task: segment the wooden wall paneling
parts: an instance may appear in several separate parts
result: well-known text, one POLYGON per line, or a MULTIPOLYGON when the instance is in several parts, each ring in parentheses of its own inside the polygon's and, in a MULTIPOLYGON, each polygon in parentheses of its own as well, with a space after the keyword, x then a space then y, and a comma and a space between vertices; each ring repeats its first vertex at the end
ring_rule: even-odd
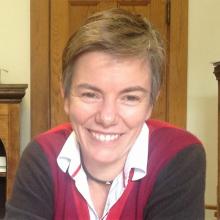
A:
POLYGON ((136 5, 135 2, 132 2, 132 5, 130 1, 119 1, 117 2, 118 8, 120 8, 133 12, 140 14, 141 14, 149 19, 150 19, 150 6, 149 2, 142 1, 136 2, 136 5))
POLYGON ((150 0, 118 0, 117 2, 121 5, 131 5, 129 6, 136 5, 134 6, 141 5, 146 5, 150 3, 152 1, 150 0))
POLYGON ((86 6, 91 5, 96 5, 101 1, 99 0, 100 1, 96 0, 69 0, 70 5, 74 6, 75 5, 79 6, 80 5, 88 5, 86 6))
POLYGON ((70 32, 71 34, 75 32, 87 18, 89 16, 98 11, 113 7, 115 7, 118 5, 115 3, 116 2, 111 0, 105 1, 82 1, 73 1, 73 0, 71 1, 70 14, 70 20, 69 18, 70 24, 70 32))
POLYGON ((63 49, 70 35, 69 30, 69 10, 70 5, 68 1, 58 0, 52 0, 50 5, 51 9, 51 18, 50 23, 51 21, 50 30, 51 30, 50 35, 50 92, 50 102, 51 100, 50 106, 51 122, 50 126, 53 127, 62 122, 65 122, 67 119, 64 113, 63 106, 63 100, 61 94, 61 83, 60 83, 62 71, 62 55, 63 49))
POLYGON ((47 130, 50 126, 50 78, 49 71, 50 73, 49 60, 49 17, 50 13, 49 4, 49 0, 30 0, 31 12, 31 135, 33 136, 43 131, 47 130))
MULTIPOLYGON (((151 1, 150 8, 150 13, 149 18, 151 22, 157 29, 160 33, 163 39, 167 56, 166 59, 169 59, 169 47, 168 49, 169 41, 169 37, 168 39, 169 33, 169 25, 166 20, 167 12, 167 1, 161 0, 153 0, 155 1, 151 1)), ((167 92, 167 78, 168 70, 167 67, 164 71, 163 76, 163 82, 161 90, 157 101, 154 107, 154 109, 152 117, 167 121, 168 120, 167 115, 167 107, 168 103, 167 92)))
POLYGON ((100 1, 100 2, 97 6, 97 11, 96 9, 97 13, 99 11, 105 10, 111 8, 116 8, 117 6, 117 0, 107 0, 109 1, 104 2, 106 1, 100 1))
POLYGON ((170 11, 171 9, 170 24, 170 36, 169 43, 170 41, 169 62, 168 66, 169 70, 169 74, 167 79, 168 105, 167 113, 168 115, 168 121, 177 125, 184 128, 186 127, 187 98, 187 63, 188 41, 188 0, 177 0, 175 1, 171 1, 171 6, 170 11))
POLYGON ((113 2, 117 2, 122 5, 145 5, 149 3, 151 1, 149 0, 69 0, 70 4, 73 5, 98 5, 100 3, 106 4, 110 3, 111 4, 113 2))
POLYGON ((100 1, 80 1, 71 1, 70 14, 69 13, 70 19, 69 18, 70 24, 70 34, 72 34, 80 27, 82 23, 84 23, 88 16, 89 16, 97 11, 97 7, 100 2, 100 1), (72 3, 74 2, 74 4, 72 3))
POLYGON ((7 193, 6 191, 7 198, 11 198, 10 197, 12 190, 15 176, 19 161, 20 156, 20 142, 19 144, 20 136, 20 105, 16 103, 17 104, 8 104, 8 109, 9 107, 8 114, 9 112, 8 119, 8 146, 11 146, 7 148, 6 147, 7 163, 7 193))

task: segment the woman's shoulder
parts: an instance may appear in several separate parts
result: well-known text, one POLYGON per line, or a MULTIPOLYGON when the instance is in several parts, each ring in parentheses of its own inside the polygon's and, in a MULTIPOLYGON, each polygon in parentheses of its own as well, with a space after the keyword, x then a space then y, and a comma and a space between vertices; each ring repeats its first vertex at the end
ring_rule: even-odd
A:
POLYGON ((147 121, 148 129, 149 127, 150 140, 154 139, 158 139, 165 144, 166 143, 172 144, 171 143, 175 144, 179 144, 178 143, 182 145, 195 144, 201 144, 202 146, 202 143, 198 137, 190 132, 183 128, 181 128, 167 122, 162 121, 158 120, 151 119, 147 121))

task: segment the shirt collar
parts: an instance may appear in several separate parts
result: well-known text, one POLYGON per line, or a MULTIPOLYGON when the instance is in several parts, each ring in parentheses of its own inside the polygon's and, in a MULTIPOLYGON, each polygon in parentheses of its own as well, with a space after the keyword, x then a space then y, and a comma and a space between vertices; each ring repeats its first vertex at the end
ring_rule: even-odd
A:
POLYGON ((63 172, 68 172, 72 177, 72 175, 78 168, 81 164, 79 147, 76 138, 75 133, 73 130, 71 133, 64 144, 57 158, 57 161, 58 165, 63 172))
MULTIPOLYGON (((137 138, 128 155, 128 157, 126 161, 124 172, 125 172, 125 178, 127 179, 129 175, 131 169, 134 168, 134 174, 132 180, 137 180, 143 178, 147 173, 148 148, 149 132, 149 130, 147 124, 144 124, 142 128, 140 133, 137 138)), ((75 133, 73 130, 72 132, 67 139, 62 148, 57 158, 57 161, 58 165, 63 172, 68 172, 71 176, 78 170, 81 165, 79 146, 76 139, 75 133)))
POLYGON ((126 176, 129 175, 130 169, 133 168, 134 168, 134 174, 132 180, 137 180, 142 178, 147 174, 147 170, 148 152, 149 132, 149 129, 147 125, 148 124, 144 124, 142 128, 140 133, 137 138, 128 155, 125 166, 125 172, 126 176))

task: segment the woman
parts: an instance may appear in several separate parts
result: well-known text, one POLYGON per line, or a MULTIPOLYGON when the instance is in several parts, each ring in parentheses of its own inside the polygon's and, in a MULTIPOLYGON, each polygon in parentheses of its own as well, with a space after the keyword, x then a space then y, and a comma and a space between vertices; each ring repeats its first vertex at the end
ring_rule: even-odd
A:
POLYGON ((95 14, 87 19, 86 23, 69 39, 63 54, 63 73, 62 77, 63 87, 64 109, 70 120, 70 124, 61 125, 35 138, 26 149, 22 157, 15 183, 13 194, 7 205, 6 219, 59 219, 111 219, 134 219, 161 220, 171 219, 186 220, 204 219, 205 154, 201 143, 195 136, 183 130, 162 122, 149 119, 161 86, 164 61, 164 50, 159 34, 145 18, 130 13, 121 9, 112 9, 95 14))

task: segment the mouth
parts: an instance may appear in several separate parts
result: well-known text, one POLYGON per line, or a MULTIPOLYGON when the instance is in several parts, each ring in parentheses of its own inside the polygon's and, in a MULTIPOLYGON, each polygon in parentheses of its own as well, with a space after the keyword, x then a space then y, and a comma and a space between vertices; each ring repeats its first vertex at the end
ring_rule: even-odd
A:
POLYGON ((121 135, 122 134, 110 134, 110 133, 108 134, 100 133, 92 131, 90 131, 91 135, 97 140, 101 142, 109 142, 117 140, 121 135))

